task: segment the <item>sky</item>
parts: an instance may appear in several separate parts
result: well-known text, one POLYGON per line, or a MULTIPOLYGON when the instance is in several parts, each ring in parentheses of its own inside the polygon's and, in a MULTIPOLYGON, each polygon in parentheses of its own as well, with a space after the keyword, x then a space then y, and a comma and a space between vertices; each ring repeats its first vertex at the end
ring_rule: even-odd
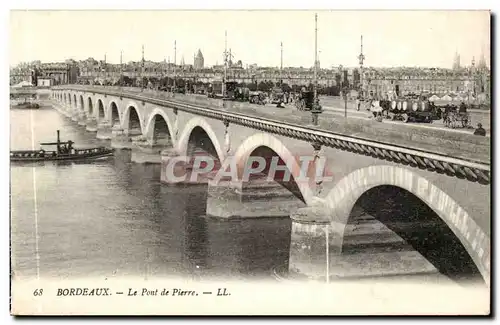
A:
POLYGON ((146 60, 174 62, 174 40, 177 45, 177 64, 183 56, 186 64, 192 64, 194 53, 201 49, 207 66, 222 63, 226 30, 228 47, 236 60, 241 60, 244 65, 256 63, 260 66, 280 66, 281 41, 283 45, 283 66, 312 67, 314 60, 314 14, 318 13, 318 53, 321 67, 357 66, 360 49, 360 38, 363 34, 363 50, 365 57, 365 66, 382 67, 398 66, 451 67, 456 51, 460 54, 462 65, 469 65, 474 55, 477 63, 483 53, 490 67, 490 13, 485 11, 269 11, 64 11, 10 11, 10 65, 36 60, 44 62, 60 62, 69 58, 80 60, 92 57, 98 60, 106 58, 108 63, 119 63, 122 50, 124 62, 140 60, 143 44, 146 60))

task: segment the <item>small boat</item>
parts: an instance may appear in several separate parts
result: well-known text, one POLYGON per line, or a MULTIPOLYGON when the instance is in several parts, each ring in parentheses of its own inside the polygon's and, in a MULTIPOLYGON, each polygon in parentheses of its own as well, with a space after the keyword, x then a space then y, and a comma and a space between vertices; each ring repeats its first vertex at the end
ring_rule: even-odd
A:
POLYGON ((20 109, 39 109, 40 107, 41 106, 37 103, 33 102, 26 102, 22 103, 18 103, 16 106, 13 107, 20 109))
POLYGON ((57 129, 57 142, 41 143, 41 146, 56 146, 56 150, 46 150, 42 148, 39 150, 22 150, 10 151, 10 160, 20 162, 58 161, 85 160, 104 158, 113 155, 114 150, 106 147, 100 147, 80 149, 73 148, 74 142, 70 140, 65 142, 60 141, 60 131, 57 129))

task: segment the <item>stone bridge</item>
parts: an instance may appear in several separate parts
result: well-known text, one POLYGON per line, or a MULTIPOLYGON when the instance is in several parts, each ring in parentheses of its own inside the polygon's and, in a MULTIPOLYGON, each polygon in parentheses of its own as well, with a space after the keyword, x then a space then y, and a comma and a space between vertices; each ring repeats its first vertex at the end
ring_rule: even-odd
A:
MULTIPOLYGON (((132 161, 163 163, 165 167, 175 157, 192 155, 201 152, 208 153, 223 167, 232 166, 230 162, 235 160, 241 177, 242 167, 260 157, 270 160, 278 156, 277 164, 292 175, 290 180, 277 177, 266 183, 254 179, 213 182, 213 174, 208 179, 207 215, 221 218, 291 216, 292 226, 289 268, 292 272, 318 278, 343 275, 342 257, 353 242, 363 242, 362 236, 372 236, 379 244, 389 240, 384 229, 388 228, 415 249, 441 273, 453 278, 459 273, 475 274, 489 286, 490 278, 490 182, 489 139, 440 130, 424 131, 410 125, 390 126, 380 123, 361 127, 342 122, 327 128, 321 115, 319 127, 310 125, 310 114, 290 109, 231 102, 199 96, 152 92, 133 89, 68 85, 52 88, 52 96, 56 108, 103 139, 110 139, 112 147, 132 149, 132 161), (300 157, 312 157, 312 163, 323 161, 330 181, 299 181, 300 157), (382 225, 367 227, 366 212, 382 225), (394 140, 387 137, 390 132, 394 133, 394 140)), ((169 182, 162 168, 162 181, 169 182)))

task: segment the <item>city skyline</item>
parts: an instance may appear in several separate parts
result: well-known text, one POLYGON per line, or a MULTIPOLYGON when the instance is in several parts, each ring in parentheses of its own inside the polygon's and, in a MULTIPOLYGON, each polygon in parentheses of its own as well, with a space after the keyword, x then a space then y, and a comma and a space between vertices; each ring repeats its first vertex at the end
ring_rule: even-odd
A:
MULTIPOLYGON (((223 63, 224 39, 225 29, 228 35, 227 43, 236 61, 241 60, 243 64, 280 67, 280 43, 283 42, 283 66, 312 67, 314 60, 314 11, 12 11, 10 23, 10 66, 37 60, 44 62, 60 62, 67 59, 84 60, 90 57, 112 63, 120 63, 120 52, 123 51, 123 62, 140 61, 144 44, 145 59, 157 62, 170 59, 174 63, 174 40, 177 44, 177 65, 184 58, 186 64, 192 64, 194 54, 201 48, 207 66, 223 63)), ((460 54, 461 66, 470 65, 473 56, 478 64, 482 54, 490 67, 490 13, 486 11, 322 11, 318 12, 318 45, 319 59, 322 69, 340 65, 353 67, 358 65, 358 57, 360 50, 360 36, 363 35, 363 50, 366 67, 414 66, 451 68, 456 53, 460 54)))

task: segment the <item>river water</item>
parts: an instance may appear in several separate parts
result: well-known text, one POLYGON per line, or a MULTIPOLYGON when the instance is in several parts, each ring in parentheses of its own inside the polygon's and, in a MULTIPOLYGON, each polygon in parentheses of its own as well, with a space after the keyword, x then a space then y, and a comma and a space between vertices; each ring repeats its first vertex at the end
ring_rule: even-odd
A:
MULTIPOLYGON (((270 219, 221 221, 205 217, 206 187, 173 187, 160 184, 160 166, 130 163, 130 151, 118 151, 113 158, 93 163, 65 163, 11 164, 11 268, 16 279, 29 279, 37 277, 61 279, 91 277, 95 279, 129 276, 180 278, 269 279, 275 266, 288 265, 291 223, 289 219, 270 219)), ((76 148, 110 144, 106 141, 97 140, 94 133, 90 133, 50 107, 43 107, 38 110, 10 110, 12 150, 39 148, 39 142, 55 141, 57 128, 61 131, 62 140, 74 140, 76 148)))

